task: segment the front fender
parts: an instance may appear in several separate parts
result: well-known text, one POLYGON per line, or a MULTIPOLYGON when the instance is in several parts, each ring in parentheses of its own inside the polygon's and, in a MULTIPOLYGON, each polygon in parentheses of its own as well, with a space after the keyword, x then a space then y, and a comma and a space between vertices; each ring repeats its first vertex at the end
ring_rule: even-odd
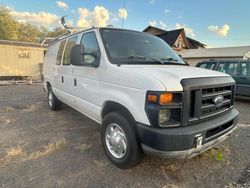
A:
POLYGON ((138 122, 149 125, 149 121, 145 111, 145 101, 146 91, 141 90, 133 88, 129 88, 121 86, 114 86, 110 87, 109 85, 108 89, 101 89, 101 91, 105 93, 102 94, 103 97, 101 98, 102 104, 102 109, 103 109, 107 101, 109 101, 117 103, 125 107, 131 114, 135 120, 137 122, 138 122), (119 89, 116 88, 119 87, 119 89))

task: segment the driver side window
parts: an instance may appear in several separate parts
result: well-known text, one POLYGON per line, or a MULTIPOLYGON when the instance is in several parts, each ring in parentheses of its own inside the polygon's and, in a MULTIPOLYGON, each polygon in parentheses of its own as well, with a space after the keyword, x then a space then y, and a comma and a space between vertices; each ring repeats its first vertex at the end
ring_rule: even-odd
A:
POLYGON ((81 45, 83 46, 84 52, 85 53, 87 53, 84 56, 84 63, 87 64, 98 63, 100 59, 100 52, 97 40, 94 32, 88 32, 90 33, 83 34, 81 41, 81 45))

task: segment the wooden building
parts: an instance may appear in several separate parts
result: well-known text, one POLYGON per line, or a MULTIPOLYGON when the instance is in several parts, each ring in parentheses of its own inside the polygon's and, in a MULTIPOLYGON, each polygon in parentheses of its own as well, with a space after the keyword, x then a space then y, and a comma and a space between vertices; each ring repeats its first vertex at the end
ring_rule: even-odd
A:
POLYGON ((206 45, 198 41, 186 36, 185 30, 182 28, 183 29, 179 29, 168 31, 156 27, 150 26, 147 27, 147 28, 142 31, 145 32, 150 33, 161 38, 168 43, 170 47, 171 47, 176 51, 180 51, 186 49, 194 49, 205 48, 206 46, 206 45))
POLYGON ((46 48, 37 43, 33 43, 21 42, 14 41, 0 40, 0 80, 21 79, 28 79, 39 80, 41 79, 42 65, 46 49, 46 48))

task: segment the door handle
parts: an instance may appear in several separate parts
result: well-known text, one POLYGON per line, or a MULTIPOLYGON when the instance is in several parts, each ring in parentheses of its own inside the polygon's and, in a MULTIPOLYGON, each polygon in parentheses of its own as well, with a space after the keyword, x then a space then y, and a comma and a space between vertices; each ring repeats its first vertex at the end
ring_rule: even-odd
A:
POLYGON ((77 81, 75 77, 74 79, 74 85, 76 88, 77 85, 77 81))
POLYGON ((64 77, 62 75, 61 80, 63 84, 64 82, 64 77))

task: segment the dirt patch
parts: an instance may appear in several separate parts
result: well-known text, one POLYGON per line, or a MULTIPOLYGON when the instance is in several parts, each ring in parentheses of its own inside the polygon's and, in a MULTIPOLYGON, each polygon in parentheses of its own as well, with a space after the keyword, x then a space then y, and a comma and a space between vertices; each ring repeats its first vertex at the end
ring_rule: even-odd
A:
POLYGON ((250 188, 250 163, 249 166, 246 168, 237 182, 239 184, 244 185, 248 185, 250 188))
POLYGON ((243 128, 250 128, 250 124, 238 124, 238 127, 243 128))

